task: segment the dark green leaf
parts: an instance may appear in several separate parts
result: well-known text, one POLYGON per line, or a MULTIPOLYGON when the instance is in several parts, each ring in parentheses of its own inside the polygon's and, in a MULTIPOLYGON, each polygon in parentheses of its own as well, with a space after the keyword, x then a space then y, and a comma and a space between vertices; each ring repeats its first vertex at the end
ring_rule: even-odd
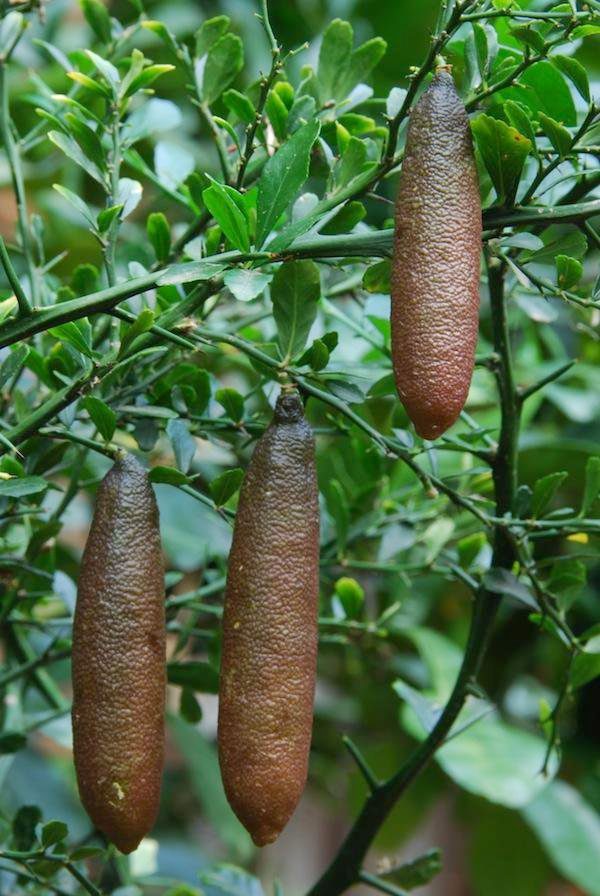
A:
POLYGON ((149 478, 151 482, 168 484, 176 486, 188 483, 188 477, 178 469, 171 467, 161 466, 157 466, 150 469, 149 478))
POLYGON ((0 389, 4 388, 5 384, 19 372, 27 358, 30 350, 28 346, 23 343, 19 343, 13 348, 8 353, 0 366, 0 389))
POLYGON ((586 71, 582 64, 573 56, 567 56, 555 54, 549 57, 551 62, 565 75, 571 80, 580 94, 586 102, 590 102, 590 90, 588 76, 586 71))
POLYGON ((144 308, 131 325, 127 327, 122 337, 119 352, 119 357, 123 357, 127 351, 133 344, 136 338, 145 333, 154 325, 154 312, 148 308, 144 308))
POLYGON ((244 57, 243 44, 237 35, 229 33, 223 36, 210 47, 203 73, 202 84, 202 96, 205 103, 210 104, 216 100, 231 83, 244 66, 244 57))
POLYGON ((27 745, 27 736, 21 732, 17 731, 4 731, 0 736, 0 754, 8 754, 15 753, 27 745))
POLYGON ((355 200, 348 203, 322 228, 321 233, 326 234, 348 233, 352 231, 357 224, 366 216, 366 210, 362 202, 355 200))
POLYGON ((21 851, 26 851, 32 848, 36 840, 35 828, 41 820, 42 816, 41 810, 36 805, 25 805, 20 808, 13 819, 12 828, 12 834, 13 842, 16 848, 21 851))
POLYGON ((83 404, 87 411, 92 421, 105 441, 108 442, 112 439, 116 428, 117 417, 113 410, 103 401, 94 396, 89 395, 84 399, 83 404))
POLYGON ((389 294, 391 289, 391 262, 387 260, 376 263, 368 267, 365 271, 363 277, 363 287, 370 293, 376 293, 389 294))
POLYGON ((105 5, 99 0, 80 0, 81 5, 85 18, 97 37, 101 42, 106 44, 110 42, 112 36, 110 18, 105 5))
POLYGON ((441 850, 433 848, 412 861, 386 871, 383 876, 398 886, 411 890, 425 885, 441 872, 442 868, 441 850))
POLYGON ((248 97, 233 88, 229 88, 223 95, 222 99, 229 110, 242 122, 247 125, 253 122, 256 114, 254 107, 248 97))
POLYGON ((530 141, 532 153, 537 156, 538 152, 535 130, 530 117, 524 105, 509 99, 504 105, 504 110, 509 124, 526 137, 530 141))
POLYGON ((190 434, 187 424, 182 419, 170 419, 167 424, 166 431, 173 447, 174 452, 177 465, 184 474, 189 471, 196 449, 196 444, 194 439, 190 434))
POLYGON ((598 857, 600 853, 600 819, 597 812, 571 787, 563 781, 556 780, 547 785, 532 803, 526 806, 523 811, 524 816, 539 838, 550 860, 563 876, 574 883, 591 896, 598 896, 600 889, 598 874, 598 857))
POLYGON ((497 119, 481 114, 471 122, 477 144, 497 194, 499 204, 510 204, 514 201, 525 160, 531 149, 531 142, 514 128, 497 119))
POLYGON ((553 147, 560 156, 566 155, 571 147, 572 143, 572 137, 568 130, 556 121, 541 111, 538 115, 541 126, 553 147))
POLYGON ((512 573, 506 569, 498 568, 492 568, 485 574, 483 582, 485 586, 490 592, 510 597, 530 608, 537 610, 538 606, 536 599, 529 588, 512 573))
POLYGON ((235 422, 241 421, 244 411, 244 397, 238 391, 231 388, 221 388, 215 394, 215 399, 224 409, 229 418, 235 422))
POLYGON ((200 722, 203 715, 201 706, 193 690, 187 687, 183 687, 181 691, 180 700, 180 714, 187 722, 194 725, 200 722))
POLYGON ((235 468, 224 472, 213 480, 210 484, 210 492, 217 507, 223 507, 240 487, 244 477, 243 469, 235 468))
POLYGON ((590 511, 598 498, 600 491, 600 457, 596 456, 589 458, 586 465, 585 480, 585 485, 580 514, 584 516, 590 511))
POLYGON ((576 259, 563 254, 558 254, 555 259, 557 274, 557 284, 560 289, 569 290, 573 289, 579 282, 583 274, 583 266, 581 262, 576 259))
POLYGON ((219 685, 219 676, 217 670, 207 662, 193 661, 183 663, 173 662, 167 663, 167 675, 169 683, 190 688, 195 692, 217 694, 219 685))
POLYGON ((271 296, 273 304, 273 313, 278 333, 278 339, 282 356, 287 362, 303 350, 317 312, 317 304, 321 293, 319 268, 312 260, 289 261, 281 265, 274 276, 271 286, 271 296))
POLYGON ((234 247, 245 253, 250 251, 250 242, 247 217, 241 209, 239 204, 233 197, 236 191, 213 181, 210 187, 203 192, 203 199, 206 206, 221 228, 224 234, 234 247))
POLYGON ((41 834, 41 841, 44 848, 47 848, 60 842, 68 836, 68 828, 66 824, 61 821, 50 821, 43 826, 41 834))
POLYGON ((170 228, 165 215, 160 212, 156 212, 149 215, 147 221, 147 232, 155 252, 156 257, 159 262, 163 262, 167 260, 170 252, 171 242, 170 228))
POLYGON ((219 15, 204 21, 196 33, 195 38, 195 55, 198 59, 204 56, 216 42, 228 32, 230 25, 230 20, 228 16, 224 15, 219 15))
POLYGON ((0 497, 6 497, 19 498, 34 494, 38 494, 48 488, 48 482, 40 476, 26 476, 21 478, 13 477, 6 479, 0 479, 0 497))
POLYGON ((533 518, 539 517, 551 501, 558 489, 568 476, 568 472, 554 472, 543 477, 535 482, 533 490, 531 514, 533 518))
POLYGON ((551 63, 544 60, 529 67, 519 78, 520 83, 526 86, 527 90, 523 94, 523 101, 532 107, 536 113, 542 111, 557 121, 568 126, 576 126, 577 118, 574 103, 569 89, 563 77, 551 63))
POLYGON ((261 248, 282 214, 294 199, 307 178, 311 149, 319 133, 320 125, 317 120, 303 126, 267 161, 260 178, 258 185, 257 214, 257 247, 261 248))

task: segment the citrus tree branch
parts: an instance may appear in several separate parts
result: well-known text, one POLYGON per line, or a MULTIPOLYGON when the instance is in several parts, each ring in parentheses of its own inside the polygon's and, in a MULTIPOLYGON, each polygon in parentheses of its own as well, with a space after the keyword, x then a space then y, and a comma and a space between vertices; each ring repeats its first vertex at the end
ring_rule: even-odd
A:
MULTIPOLYGON (((468 640, 461 667, 451 695, 439 719, 424 741, 418 746, 398 772, 386 781, 374 786, 359 815, 328 869, 309 892, 309 896, 336 896, 365 878, 362 866, 365 857, 381 826, 398 800, 414 780, 429 763, 450 732, 475 681, 484 656, 501 596, 482 585, 476 597, 468 640)), ((519 403, 515 386, 506 311, 504 288, 504 267, 500 261, 488 255, 488 274, 495 350, 499 359, 497 375, 500 396, 501 418, 500 447, 495 459, 493 473, 495 488, 497 517, 501 519, 513 511, 516 488, 516 467, 519 426, 519 403)), ((495 525, 492 567, 510 569, 514 558, 514 549, 504 525, 495 525)))

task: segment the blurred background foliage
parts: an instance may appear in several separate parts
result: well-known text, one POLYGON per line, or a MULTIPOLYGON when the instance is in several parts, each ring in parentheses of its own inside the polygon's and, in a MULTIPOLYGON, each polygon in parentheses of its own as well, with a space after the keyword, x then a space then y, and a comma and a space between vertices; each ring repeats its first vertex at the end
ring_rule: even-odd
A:
MULTIPOLYGON (((342 430, 327 406, 309 400, 308 413, 319 438, 319 476, 323 497, 322 634, 313 749, 307 795, 277 844, 257 854, 224 801, 214 746, 216 723, 217 618, 230 535, 228 519, 167 483, 156 484, 168 567, 170 668, 168 748, 161 812, 155 832, 130 859, 90 855, 87 871, 116 896, 256 893, 257 882, 240 871, 214 870, 215 861, 228 861, 263 879, 267 893, 276 878, 287 893, 302 893, 326 866, 364 798, 366 788, 340 738, 349 733, 381 776, 395 771, 422 731, 414 715, 421 690, 439 707, 454 681, 469 622, 470 589, 447 573, 452 562, 478 577, 489 564, 489 545, 473 519, 453 513, 444 498, 424 499, 421 488, 401 461, 382 457, 357 429, 342 430), (181 599, 202 588, 195 602, 181 599)), ((507 601, 501 613, 480 683, 499 710, 447 745, 396 807, 379 835, 372 864, 402 863, 439 845, 444 867, 436 878, 437 856, 423 860, 423 896, 558 896, 600 893, 600 714, 600 677, 568 694, 560 714, 561 782, 547 783, 541 772, 549 734, 539 723, 562 691, 569 658, 559 638, 540 633, 519 601, 507 601)), ((75 445, 38 441, 28 455, 28 472, 50 475, 57 486, 44 496, 43 513, 52 515, 78 463, 81 489, 66 510, 59 538, 46 542, 33 570, 20 569, 29 661, 50 652, 56 660, 25 688, 3 666, 4 730, 0 760, 0 831, 14 850, 14 814, 25 829, 39 819, 31 805, 38 805, 44 820, 59 819, 68 825, 70 844, 98 844, 77 798, 70 746, 68 638, 79 560, 90 520, 93 490, 110 461, 91 451, 82 462, 75 445), (55 689, 55 711, 48 711, 47 689, 55 689)), ((526 406, 519 462, 520 482, 531 489, 546 474, 566 471, 550 507, 579 508, 586 485, 586 464, 598 451, 600 432, 598 309, 586 316, 516 286, 512 318, 518 381, 529 384, 565 359, 579 358, 580 364, 526 406)), ((245 467, 254 435, 264 424, 275 389, 238 352, 216 345, 204 347, 194 363, 209 371, 211 389, 230 388, 246 396, 242 437, 236 426, 210 427, 232 413, 214 399, 190 438, 164 426, 182 397, 151 388, 148 404, 164 408, 164 416, 145 414, 126 381, 116 401, 123 445, 152 451, 153 466, 168 466, 191 450, 189 470, 204 491, 224 472, 245 467)), ((382 34, 389 49, 369 80, 377 97, 386 97, 425 56, 438 11, 437 0, 289 0, 271 3, 271 25, 284 47, 311 46, 288 64, 297 83, 302 65, 316 63, 322 31, 336 15, 352 22, 357 43, 382 34)), ((408 426, 389 383, 389 366, 382 347, 388 336, 386 292, 350 293, 322 307, 312 335, 339 331, 333 369, 368 393, 361 413, 385 434, 408 426)), ((73 210, 51 187, 57 181, 91 204, 101 204, 100 189, 84 172, 40 141, 24 161, 31 208, 44 219, 47 258, 68 250, 52 274, 78 296, 100 287, 97 273, 78 264, 102 265, 102 251, 73 210)), ((148 2, 148 17, 163 22, 179 39, 190 38, 207 16, 227 14, 245 46, 245 68, 234 84, 241 89, 269 66, 269 51, 251 0, 148 2)), ((182 121, 164 137, 166 179, 180 158, 218 178, 219 165, 213 142, 192 105, 182 101, 186 79, 178 68, 160 80, 156 94, 179 105, 182 121)), ((66 80, 60 64, 28 37, 11 72, 15 122, 21 133, 36 125, 42 82, 63 94, 66 80)), ((539 560, 577 555, 589 573, 585 583, 572 565, 571 628, 580 634, 598 623, 600 575, 596 538, 557 537, 541 546, 539 560)), ((155 260, 144 230, 148 212, 163 211, 174 229, 190 215, 161 192, 148 189, 134 215, 123 224, 119 263, 132 277, 155 260)), ((53 0, 45 6, 46 22, 33 25, 30 34, 70 52, 93 43, 89 24, 72 0, 53 0)), ((426 461, 438 476, 489 499, 490 473, 470 455, 430 450, 426 461)), ((269 310, 233 304, 216 309, 218 327, 264 344, 275 339, 269 310)), ((480 433, 497 426, 497 401, 490 372, 477 367, 468 408, 480 433)), ((43 885, 16 875, 0 858, 0 894, 78 892, 70 876, 43 885)), ((591 33, 570 46, 597 89, 600 68, 599 37, 591 33)), ((9 240, 15 224, 14 201, 3 159, 0 163, 0 232, 9 240)), ((4 531, 3 554, 22 557, 32 530, 16 517, 4 531)), ((172 63, 171 53, 150 31, 139 31, 135 43, 156 62, 172 63)), ((391 214, 385 203, 366 200, 369 225, 381 228, 391 214)), ((491 343, 489 308, 483 301, 480 353, 487 354, 491 343)), ((545 232, 544 240, 577 240, 577 228, 564 225, 545 232)), ((123 0, 110 5, 111 14, 126 25, 137 11, 123 0)), ((582 283, 592 284, 598 269, 598 251, 586 257, 582 283)), ((334 293, 342 271, 323 271, 323 281, 334 293)), ((150 163, 156 148, 149 139, 137 148, 150 163)), ((394 197, 396 177, 385 180, 381 192, 394 197)), ((458 79, 465 78, 458 45, 455 58, 458 79)), ((511 42, 506 23, 497 22, 501 40, 511 42)), ((549 757, 549 773, 559 764, 554 750, 549 757)), ((65 411, 61 424, 71 426, 76 418, 65 411)), ((222 117, 228 112, 220 99, 213 106, 222 117)))

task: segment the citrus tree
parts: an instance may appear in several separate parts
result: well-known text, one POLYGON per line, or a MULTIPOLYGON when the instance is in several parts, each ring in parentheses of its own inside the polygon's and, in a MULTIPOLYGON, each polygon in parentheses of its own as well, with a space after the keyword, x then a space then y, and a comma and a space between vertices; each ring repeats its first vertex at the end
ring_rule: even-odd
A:
POLYGON ((343 798, 345 835, 309 888, 311 896, 336 896, 359 882, 396 896, 428 883, 443 867, 436 847, 406 863, 390 859, 440 792, 457 794, 460 822, 472 831, 469 869, 474 893, 541 895, 548 880, 562 875, 588 894, 599 894, 600 786, 586 708, 600 671, 597 601, 600 468, 598 412, 600 112, 578 51, 600 31, 600 3, 592 1, 443 0, 421 63, 382 96, 370 86, 386 53, 386 35, 356 39, 350 22, 331 20, 313 45, 283 45, 264 0, 239 12, 240 22, 187 9, 180 17, 134 0, 115 15, 99 0, 57 4, 3 2, 0 29, 0 136, 2 143, 0 523, 2 686, 0 890, 12 894, 260 893, 251 871, 257 852, 224 800, 208 711, 218 688, 221 610, 232 519, 252 444, 265 429, 280 387, 297 386, 316 436, 321 508, 320 656, 309 792, 324 805, 343 798), (156 837, 125 860, 91 827, 77 801, 69 745, 71 631, 81 549, 94 488, 122 449, 139 455, 157 488, 166 560, 170 760, 156 837), (390 355, 389 300, 394 200, 410 111, 438 65, 448 65, 472 120, 483 211, 480 335, 471 395, 458 423, 437 441, 417 437, 396 395, 390 355), (219 844, 181 879, 160 863, 174 842, 193 844, 192 824, 200 811, 219 844), (388 858, 375 873, 369 853, 375 841, 388 858), (511 860, 526 844, 530 861, 511 860))

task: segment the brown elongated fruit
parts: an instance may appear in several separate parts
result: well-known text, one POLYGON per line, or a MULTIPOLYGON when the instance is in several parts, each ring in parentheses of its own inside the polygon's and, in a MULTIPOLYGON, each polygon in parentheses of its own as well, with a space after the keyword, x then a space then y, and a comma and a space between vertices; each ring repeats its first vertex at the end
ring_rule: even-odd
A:
POLYGON ((146 473, 134 457, 128 456, 115 462, 98 489, 94 515, 81 566, 73 634, 73 711, 72 716, 74 755, 79 790, 83 804, 95 825, 125 854, 133 851, 155 822, 158 809, 164 749, 165 659, 164 574, 156 499, 146 473))
POLYGON ((482 226, 479 187, 468 117, 448 71, 441 68, 411 113, 396 205, 395 236, 391 284, 391 324, 393 369, 400 398, 419 435, 430 440, 437 437, 455 422, 466 402, 473 371, 478 325, 480 260, 482 226))
POLYGON ((275 841, 299 802, 305 785, 311 737, 316 666, 319 565, 319 512, 313 434, 304 417, 302 402, 296 392, 279 396, 271 424, 257 443, 243 483, 234 528, 225 597, 219 703, 218 741, 220 766, 226 794, 232 808, 259 847, 275 841))

